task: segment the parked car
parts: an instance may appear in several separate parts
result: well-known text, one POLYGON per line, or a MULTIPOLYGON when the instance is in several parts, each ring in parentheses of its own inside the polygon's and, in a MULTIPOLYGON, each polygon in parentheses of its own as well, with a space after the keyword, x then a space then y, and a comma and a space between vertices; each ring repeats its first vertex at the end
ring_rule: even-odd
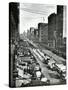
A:
POLYGON ((45 59, 44 63, 47 64, 48 64, 48 63, 50 59, 50 57, 46 55, 44 61, 45 59))
POLYGON ((18 77, 18 70, 17 69, 13 71, 13 76, 14 78, 18 77))
POLYGON ((46 83, 48 86, 50 84, 50 80, 48 78, 44 77, 42 79, 41 77, 41 82, 46 83))
POLYGON ((20 62, 19 65, 23 66, 27 66, 27 63, 25 62, 20 62))
POLYGON ((52 70, 55 70, 55 64, 56 62, 52 59, 48 61, 48 66, 47 67, 52 70))
POLYGON ((65 66, 62 64, 57 64, 56 62, 55 67, 57 71, 59 76, 63 79, 67 78, 66 77, 66 66, 65 66))

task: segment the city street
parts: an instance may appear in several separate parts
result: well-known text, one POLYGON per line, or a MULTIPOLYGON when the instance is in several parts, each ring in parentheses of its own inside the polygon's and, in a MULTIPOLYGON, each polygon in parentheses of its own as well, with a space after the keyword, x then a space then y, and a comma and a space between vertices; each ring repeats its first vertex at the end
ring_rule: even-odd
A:
MULTIPOLYGON (((50 85, 58 85, 58 84, 63 84, 63 83, 66 83, 64 81, 62 81, 62 79, 58 76, 58 72, 56 71, 51 70, 50 68, 47 67, 47 64, 46 64, 42 61, 42 59, 39 53, 38 53, 38 55, 37 55, 37 53, 35 52, 38 49, 40 50, 39 47, 37 47, 37 45, 30 41, 29 40, 26 40, 28 47, 29 47, 30 51, 32 54, 34 56, 37 62, 38 62, 41 68, 41 70, 45 78, 46 77, 48 80, 50 80, 50 85), (39 56, 38 56, 39 55, 39 56)), ((55 55, 53 53, 45 49, 45 50, 42 49, 43 52, 44 52, 51 57, 51 56, 53 56, 53 58, 55 58, 56 62, 59 62, 60 63, 61 62, 62 63, 63 60, 65 60, 63 58, 59 57, 59 56, 55 55), (60 61, 59 60, 57 60, 58 58, 60 59, 60 61)), ((20 85, 21 86, 22 83, 23 83, 22 77, 18 77, 16 81, 16 86, 19 86, 20 85)), ((21 74, 22 75, 23 71, 20 68, 18 70, 19 72, 18 74, 21 74)), ((21 57, 20 57, 21 60, 21 57)), ((40 52, 42 52, 40 51, 40 52)), ((24 59, 24 58, 23 58, 24 59)), ((29 58, 30 59, 30 58, 29 58)))
MULTIPOLYGON (((36 56, 35 56, 40 65, 42 69, 43 74, 44 72, 45 78, 46 76, 49 80, 50 78, 50 83, 53 84, 61 84, 61 80, 58 76, 56 71, 49 70, 46 66, 41 60, 41 59, 36 56)), ((45 49, 45 51, 41 46, 42 51, 51 57, 53 57, 56 61, 58 63, 63 63, 61 62, 66 60, 64 59, 63 58, 58 56, 50 51, 45 49)), ((39 48, 37 45, 39 44, 35 45, 34 43, 34 46, 39 48)))

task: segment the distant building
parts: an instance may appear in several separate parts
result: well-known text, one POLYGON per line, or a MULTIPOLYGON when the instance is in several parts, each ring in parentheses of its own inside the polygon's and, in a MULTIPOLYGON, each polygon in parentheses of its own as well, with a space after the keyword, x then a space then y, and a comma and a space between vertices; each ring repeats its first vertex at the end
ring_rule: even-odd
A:
POLYGON ((39 42, 42 42, 47 44, 48 42, 48 24, 46 23, 39 23, 38 26, 39 40, 39 42))
POLYGON ((24 31, 21 35, 20 33, 20 39, 26 39, 27 35, 28 34, 24 31))
POLYGON ((30 41, 31 37, 30 30, 27 30, 27 37, 30 41))
POLYGON ((39 40, 39 36, 38 29, 34 29, 34 42, 38 42, 39 40))
POLYGON ((34 32, 35 28, 34 27, 30 27, 30 36, 31 36, 30 38, 33 42, 34 38, 34 32))

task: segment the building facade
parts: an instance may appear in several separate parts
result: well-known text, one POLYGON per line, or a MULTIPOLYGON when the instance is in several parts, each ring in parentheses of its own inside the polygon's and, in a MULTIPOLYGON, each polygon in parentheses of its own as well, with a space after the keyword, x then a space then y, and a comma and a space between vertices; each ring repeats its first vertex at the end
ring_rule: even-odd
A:
POLYGON ((39 23, 38 26, 38 30, 39 36, 38 34, 39 38, 39 42, 46 43, 47 45, 48 41, 48 24, 46 23, 39 23))
POLYGON ((39 36, 38 38, 39 32, 38 34, 38 29, 34 29, 34 42, 38 42, 39 40, 39 36))
POLYGON ((48 43, 49 47, 54 47, 55 49, 56 45, 56 14, 55 13, 51 14, 48 18, 48 43))
POLYGON ((16 63, 15 58, 15 57, 17 46, 19 39, 19 10, 18 6, 19 8, 19 3, 9 3, 9 86, 11 87, 15 87, 16 83, 15 81, 16 77, 15 73, 14 73, 16 69, 15 61, 16 63))
POLYGON ((34 40, 34 32, 35 28, 34 27, 30 27, 30 38, 33 42, 34 40))
POLYGON ((63 35, 63 31, 66 31, 63 29, 67 29, 63 27, 66 27, 64 25, 66 21, 64 20, 67 20, 63 18, 66 18, 64 14, 64 13, 66 10, 65 11, 66 7, 65 9, 66 6, 64 6, 60 5, 60 7, 58 4, 57 9, 57 13, 56 14, 54 13, 50 15, 49 14, 48 21, 48 43, 49 47, 50 47, 57 50, 59 53, 63 53, 65 58, 66 53, 65 55, 66 51, 66 44, 63 44, 66 42, 62 39, 64 38, 63 35))
POLYGON ((30 41, 31 37, 30 30, 27 30, 27 37, 30 41))
POLYGON ((49 46, 57 49, 62 46, 63 34, 63 17, 64 19, 63 14, 64 10, 64 6, 59 6, 58 4, 57 9, 57 14, 54 13, 49 16, 48 19, 48 42, 49 46))
POLYGON ((62 46, 63 34, 63 14, 64 8, 63 10, 64 6, 57 6, 57 11, 56 24, 57 37, 57 48, 61 47, 62 46))

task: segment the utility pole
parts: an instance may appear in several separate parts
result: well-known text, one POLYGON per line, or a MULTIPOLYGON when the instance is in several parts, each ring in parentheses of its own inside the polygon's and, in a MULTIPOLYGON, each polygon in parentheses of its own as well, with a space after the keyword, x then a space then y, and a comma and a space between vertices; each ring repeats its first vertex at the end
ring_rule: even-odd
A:
POLYGON ((41 17, 41 20, 44 24, 45 18, 44 17, 41 17))
POLYGON ((45 20, 45 19, 43 16, 43 24, 45 20))

